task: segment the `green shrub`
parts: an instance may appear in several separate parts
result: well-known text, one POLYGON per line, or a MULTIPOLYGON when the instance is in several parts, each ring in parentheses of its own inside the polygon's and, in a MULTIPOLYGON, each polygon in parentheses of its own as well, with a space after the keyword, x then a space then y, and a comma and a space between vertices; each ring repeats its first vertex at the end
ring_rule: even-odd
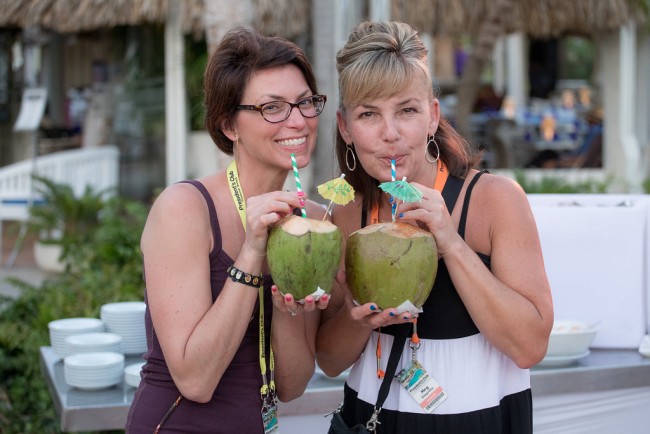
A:
POLYGON ((69 256, 78 246, 87 244, 91 239, 98 224, 100 210, 104 208, 108 190, 96 192, 88 185, 82 195, 77 197, 70 185, 57 183, 45 177, 33 176, 34 188, 42 197, 43 201, 30 207, 30 229, 38 232, 40 241, 45 243, 61 245, 63 251, 60 259, 68 265, 70 265, 69 256))
POLYGON ((575 183, 571 183, 566 180, 559 177, 547 176, 538 181, 530 180, 523 171, 519 170, 515 172, 515 179, 520 185, 526 193, 539 193, 550 194, 554 193, 565 194, 577 194, 575 193, 585 194, 606 193, 610 180, 604 181, 588 180, 575 183))
POLYGON ((139 241, 148 209, 143 204, 117 197, 102 202, 95 225, 86 227, 76 240, 68 245, 68 258, 74 265, 61 274, 49 278, 38 288, 16 279, 10 281, 23 291, 18 299, 0 298, 0 390, 0 426, 4 434, 51 433, 59 432, 59 424, 52 401, 39 367, 39 347, 49 345, 48 322, 61 318, 85 316, 99 317, 101 305, 109 302, 143 300, 142 258, 139 249, 139 241))

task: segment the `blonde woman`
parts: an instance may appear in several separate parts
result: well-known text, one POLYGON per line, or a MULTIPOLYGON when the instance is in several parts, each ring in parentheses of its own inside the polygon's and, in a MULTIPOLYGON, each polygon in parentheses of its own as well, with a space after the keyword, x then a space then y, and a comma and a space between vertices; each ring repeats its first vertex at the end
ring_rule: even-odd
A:
POLYGON ((536 227, 525 193, 514 181, 477 170, 478 158, 441 115, 426 60, 427 52, 416 31, 407 24, 396 22, 362 22, 352 32, 337 56, 340 96, 336 150, 340 168, 358 193, 355 202, 334 209, 333 220, 347 235, 371 222, 391 220, 391 198, 378 189, 379 183, 391 180, 391 160, 395 160, 396 180, 405 177, 424 194, 420 202, 400 204, 398 220, 424 227, 434 235, 440 259, 435 285, 416 320, 420 346, 413 352, 404 336, 412 336, 414 315, 400 313, 393 307, 380 310, 374 302, 356 306, 343 277, 332 293, 331 303, 323 314, 317 338, 317 362, 326 374, 334 376, 351 366, 340 416, 347 425, 365 424, 372 416, 382 379, 378 378, 378 370, 385 370, 390 349, 394 341, 402 353, 396 371, 418 368, 417 376, 426 380, 423 387, 411 391, 394 378, 378 418, 381 433, 450 433, 495 434, 532 432, 532 407, 529 370, 544 357, 553 320, 552 302, 536 227), (383 351, 378 358, 378 344, 383 351))

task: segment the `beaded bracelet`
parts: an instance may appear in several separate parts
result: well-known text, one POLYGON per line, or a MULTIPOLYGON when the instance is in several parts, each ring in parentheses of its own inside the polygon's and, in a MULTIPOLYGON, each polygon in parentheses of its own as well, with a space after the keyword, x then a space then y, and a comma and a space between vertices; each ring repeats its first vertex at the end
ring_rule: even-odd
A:
POLYGON ((264 285, 264 278, 261 276, 256 276, 246 273, 239 269, 234 266, 228 266, 227 272, 232 281, 243 284, 249 286, 258 288, 264 285))

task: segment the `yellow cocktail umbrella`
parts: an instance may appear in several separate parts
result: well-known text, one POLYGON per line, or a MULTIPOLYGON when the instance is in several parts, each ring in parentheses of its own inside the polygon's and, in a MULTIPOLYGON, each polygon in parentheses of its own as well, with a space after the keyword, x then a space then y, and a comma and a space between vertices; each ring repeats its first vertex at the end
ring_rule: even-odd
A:
POLYGON ((346 174, 341 174, 341 176, 320 185, 317 188, 318 193, 324 198, 330 201, 326 211, 326 214, 323 219, 329 214, 332 204, 335 203, 339 205, 344 205, 354 200, 354 189, 344 178, 346 174))

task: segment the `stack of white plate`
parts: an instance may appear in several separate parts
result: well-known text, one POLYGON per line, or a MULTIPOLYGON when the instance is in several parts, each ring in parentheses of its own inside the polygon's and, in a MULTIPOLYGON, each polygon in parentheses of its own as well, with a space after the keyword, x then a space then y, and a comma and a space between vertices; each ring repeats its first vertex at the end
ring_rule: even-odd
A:
POLYGON ((83 353, 71 355, 64 358, 64 377, 67 384, 74 387, 85 390, 94 390, 109 387, 121 383, 123 379, 124 359, 124 355, 119 353, 111 352, 94 352, 90 353, 83 353))
POLYGON ((65 340, 67 352, 66 356, 80 353, 99 352, 114 352, 121 353, 122 339, 120 335, 113 333, 100 332, 98 333, 89 333, 70 335, 65 340))
POLYGON ((146 351, 146 338, 144 321, 144 317, 146 306, 144 302, 118 302, 101 305, 100 316, 105 325, 108 332, 117 334, 122 337, 122 352, 125 354, 140 354, 146 351))
POLYGON ((104 323, 99 319, 82 317, 80 318, 70 318, 55 320, 48 323, 50 342, 54 352, 58 355, 64 357, 67 355, 67 345, 65 340, 69 336, 78 334, 100 332, 104 332, 104 323))
POLYGON ((143 366, 146 362, 137 362, 139 363, 130 364, 124 368, 124 379, 126 384, 138 388, 141 378, 140 374, 143 366))

